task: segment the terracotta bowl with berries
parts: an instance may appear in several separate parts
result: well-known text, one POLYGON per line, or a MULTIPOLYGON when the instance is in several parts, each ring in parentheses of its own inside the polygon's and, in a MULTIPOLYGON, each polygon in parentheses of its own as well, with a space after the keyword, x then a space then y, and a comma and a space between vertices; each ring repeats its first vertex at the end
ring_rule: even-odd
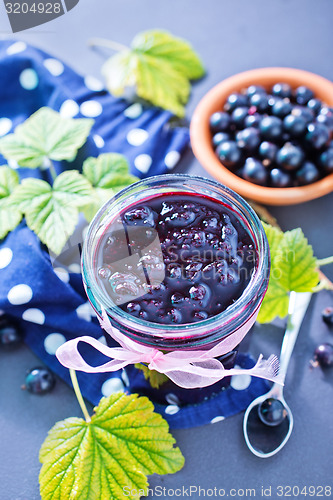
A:
POLYGON ((190 129, 192 149, 197 159, 209 173, 225 185, 247 198, 269 205, 289 205, 305 202, 325 195, 333 191, 333 83, 323 77, 302 70, 287 68, 263 68, 240 73, 221 82, 208 92, 199 103, 192 118, 190 129))

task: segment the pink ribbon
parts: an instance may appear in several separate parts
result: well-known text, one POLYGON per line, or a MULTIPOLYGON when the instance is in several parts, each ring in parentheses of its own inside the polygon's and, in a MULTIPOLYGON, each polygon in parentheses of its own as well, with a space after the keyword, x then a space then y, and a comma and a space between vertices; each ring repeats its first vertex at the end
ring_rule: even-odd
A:
POLYGON ((100 321, 101 327, 115 340, 119 343, 121 347, 108 347, 92 337, 84 336, 68 341, 58 348, 56 355, 61 364, 68 368, 89 373, 112 372, 121 369, 130 364, 141 363, 147 364, 149 369, 163 373, 177 385, 184 388, 197 388, 211 385, 227 376, 245 374, 266 379, 283 384, 278 375, 279 367, 278 358, 274 355, 270 356, 268 360, 264 360, 261 354, 254 367, 249 369, 225 369, 222 363, 215 358, 223 355, 231 351, 239 344, 255 321, 258 311, 240 328, 222 340, 209 350, 182 350, 165 353, 155 348, 145 346, 129 338, 112 326, 104 309, 100 321), (106 356, 112 359, 97 367, 90 366, 82 357, 78 350, 79 342, 87 343, 106 356))

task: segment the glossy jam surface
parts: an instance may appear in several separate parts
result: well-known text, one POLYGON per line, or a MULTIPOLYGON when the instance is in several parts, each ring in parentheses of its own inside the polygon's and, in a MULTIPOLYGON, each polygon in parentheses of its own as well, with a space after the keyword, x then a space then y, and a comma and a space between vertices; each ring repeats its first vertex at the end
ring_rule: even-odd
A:
POLYGON ((228 208, 216 200, 195 194, 169 193, 155 196, 138 204, 134 204, 120 214, 117 220, 110 224, 99 244, 96 256, 98 279, 102 288, 119 307, 131 315, 153 323, 172 324, 187 324, 201 321, 219 314, 239 298, 249 282, 256 265, 257 257, 253 240, 236 215, 228 208))

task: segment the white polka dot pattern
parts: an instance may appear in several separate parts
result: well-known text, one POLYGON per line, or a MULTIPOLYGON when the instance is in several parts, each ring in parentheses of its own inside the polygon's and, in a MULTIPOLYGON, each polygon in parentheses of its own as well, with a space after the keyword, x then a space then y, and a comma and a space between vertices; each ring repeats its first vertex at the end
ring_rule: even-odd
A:
POLYGON ((66 269, 59 267, 57 267, 53 269, 56 275, 57 275, 59 279, 65 283, 68 283, 70 278, 69 275, 68 271, 66 269))
POLYGON ((135 103, 125 109, 124 114, 127 118, 134 119, 138 118, 142 113, 143 111, 142 105, 139 103, 135 103))
POLYGON ((20 75, 19 77, 19 81, 22 87, 27 90, 32 90, 36 88, 38 86, 39 80, 38 76, 35 70, 31 68, 26 68, 28 69, 23 70, 20 75))
POLYGON ((43 312, 39 309, 35 308, 32 308, 25 310, 22 315, 23 320, 41 325, 45 323, 45 316, 43 312))
POLYGON ((104 85, 101 81, 94 77, 90 75, 87 75, 84 79, 85 86, 90 90, 96 92, 98 92, 104 90, 104 85))
POLYGON ((0 249, 0 269, 3 269, 7 267, 11 262, 13 257, 13 253, 11 249, 7 247, 0 249))
POLYGON ((223 416, 218 416, 214 417, 211 421, 212 424, 219 422, 224 420, 226 418, 223 416))
POLYGON ((134 160, 134 164, 137 169, 141 172, 143 173, 147 173, 152 163, 152 157, 147 154, 139 154, 134 160))
POLYGON ((29 286, 25 284, 18 284, 10 289, 7 297, 9 302, 13 305, 20 305, 28 303, 32 298, 33 296, 33 292, 30 286, 29 286))
POLYGON ((81 272, 81 268, 80 264, 77 263, 73 263, 68 266, 69 271, 72 273, 80 274, 81 272))
POLYGON ((9 55, 13 55, 24 51, 25 49, 26 51, 27 46, 25 42, 19 41, 20 42, 16 42, 8 47, 7 50, 7 54, 9 55))
POLYGON ((104 139, 99 135, 95 134, 93 137, 93 139, 95 143, 98 148, 103 148, 105 144, 104 139))
POLYGON ((77 103, 73 100, 71 99, 67 99, 69 100, 64 101, 60 108, 59 113, 65 118, 71 118, 76 116, 79 112, 79 107, 77 103))
POLYGON ((89 322, 91 321, 91 317, 96 315, 95 314, 95 313, 91 306, 89 302, 87 302, 85 303, 80 305, 76 310, 77 315, 79 318, 89 322))
POLYGON ((169 415, 173 415, 177 413, 178 413, 178 412, 180 408, 176 405, 168 405, 165 409, 165 413, 169 415))
POLYGON ((170 170, 174 168, 180 159, 180 153, 177 151, 170 151, 165 157, 164 162, 168 169, 170 169, 170 170))
POLYGON ((101 105, 99 101, 89 100, 91 101, 86 101, 81 104, 80 107, 80 112, 83 116, 87 117, 92 118, 99 116, 102 112, 103 110, 101 105))
POLYGON ((4 117, 0 119, 0 135, 1 137, 5 135, 11 130, 12 126, 12 121, 8 118, 4 117))
POLYGON ((44 347, 47 353, 51 355, 55 355, 56 352, 59 347, 66 342, 66 340, 65 336, 59 333, 51 333, 45 338, 44 343, 44 347))
POLYGON ((60 76, 64 71, 64 66, 62 62, 56 59, 52 58, 49 58, 44 60, 44 65, 53 76, 60 76))
POLYGON ((116 378, 111 378, 105 381, 102 386, 101 389, 103 396, 107 397, 116 392, 124 391, 124 385, 121 379, 114 377, 116 378))
POLYGON ((20 168, 20 167, 17 162, 16 160, 10 159, 9 161, 8 159, 8 164, 11 168, 16 170, 16 169, 20 168))
POLYGON ((138 128, 133 128, 135 129, 130 130, 127 135, 127 141, 130 145, 135 146, 139 146, 143 144, 148 138, 148 133, 146 130, 138 128))
MULTIPOLYGON (((251 382, 251 376, 246 374, 242 375, 233 375, 231 378, 230 385, 233 389, 238 390, 243 390, 247 389, 251 382)), ((235 368, 241 368, 237 365, 235 365, 235 368)))

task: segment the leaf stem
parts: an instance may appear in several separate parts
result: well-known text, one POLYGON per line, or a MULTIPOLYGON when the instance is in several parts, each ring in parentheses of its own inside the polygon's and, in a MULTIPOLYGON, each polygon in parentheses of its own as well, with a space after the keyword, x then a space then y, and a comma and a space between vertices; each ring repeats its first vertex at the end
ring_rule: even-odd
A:
POLYGON ((126 46, 120 43, 110 40, 102 38, 93 38, 89 40, 88 41, 88 46, 92 48, 97 47, 105 47, 117 52, 125 50, 129 50, 129 47, 126 46))
POLYGON ((69 369, 71 379, 75 394, 84 416, 87 423, 88 423, 92 420, 91 419, 84 401, 82 395, 78 382, 75 370, 71 369, 69 369))
POLYGON ((325 289, 328 290, 333 290, 333 284, 319 268, 318 271, 320 279, 320 280, 319 284, 313 289, 313 292, 318 292, 325 289))
POLYGON ((54 182, 57 177, 57 175, 54 164, 49 158, 46 158, 45 161, 45 166, 47 166, 51 175, 53 182, 54 182))
POLYGON ((333 263, 333 256, 332 256, 325 258, 321 259, 317 259, 317 266, 319 267, 327 265, 333 263))

